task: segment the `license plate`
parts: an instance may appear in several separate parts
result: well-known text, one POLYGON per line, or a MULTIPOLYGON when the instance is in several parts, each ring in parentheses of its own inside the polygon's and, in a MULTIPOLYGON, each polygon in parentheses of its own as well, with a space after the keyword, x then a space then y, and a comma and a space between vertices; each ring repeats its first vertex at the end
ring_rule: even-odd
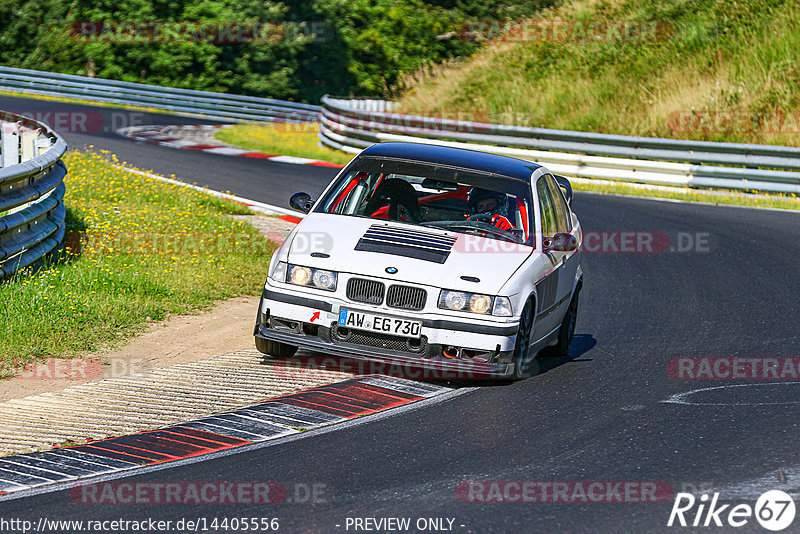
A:
POLYGON ((386 334, 412 338, 419 338, 421 331, 421 322, 354 311, 352 310, 341 309, 339 315, 338 325, 342 327, 376 332, 386 334))

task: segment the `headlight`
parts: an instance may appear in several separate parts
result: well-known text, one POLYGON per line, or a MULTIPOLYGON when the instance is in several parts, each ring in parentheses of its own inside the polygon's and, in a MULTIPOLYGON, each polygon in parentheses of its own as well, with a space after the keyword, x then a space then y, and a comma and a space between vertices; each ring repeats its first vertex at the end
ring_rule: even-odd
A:
POLYGON ((335 291, 337 285, 338 273, 326 270, 294 265, 288 265, 288 282, 295 285, 313 287, 329 291, 335 291))
POLYGON ((512 316, 512 309, 510 300, 508 297, 504 297, 496 297, 495 300, 493 309, 492 314, 496 316, 508 317, 512 316))
POLYGON ((334 272, 323 270, 313 270, 312 279, 312 284, 317 287, 332 291, 336 289, 337 281, 337 276, 334 272))
POLYGON ((287 262, 276 262, 271 273, 270 272, 269 278, 275 281, 280 282, 286 282, 287 262))
POLYGON ((308 285, 311 281, 312 276, 312 272, 310 268, 307 267, 295 266, 294 265, 290 267, 289 274, 289 279, 292 284, 299 285, 308 285))
POLYGON ((458 311, 462 311, 487 315, 490 314, 501 316, 511 316, 511 306, 508 297, 496 297, 487 295, 456 291, 442 290, 440 296, 438 303, 439 308, 458 311))
POLYGON ((451 291, 442 291, 439 302, 439 307, 442 308, 454 310, 460 310, 464 309, 467 303, 467 295, 466 293, 451 291))
POLYGON ((469 303, 469 308, 471 312, 486 314, 491 308, 492 302, 492 298, 484 295, 471 295, 469 303))

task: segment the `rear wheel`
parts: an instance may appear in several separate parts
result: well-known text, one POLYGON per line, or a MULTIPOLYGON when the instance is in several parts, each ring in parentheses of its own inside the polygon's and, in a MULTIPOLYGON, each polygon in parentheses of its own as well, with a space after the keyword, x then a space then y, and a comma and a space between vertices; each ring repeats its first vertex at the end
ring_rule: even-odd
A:
POLYGON ((561 324, 558 335, 558 341, 550 353, 554 356, 569 356, 569 348, 574 336, 578 308, 579 296, 579 289, 574 294, 561 324))
POLYGON ((528 301, 525 306, 521 314, 516 340, 513 360, 514 364, 513 379, 518 380, 532 376, 533 372, 530 368, 532 359, 528 357, 529 342, 533 320, 533 308, 532 301, 528 301))
POLYGON ((293 356, 298 349, 298 347, 283 343, 256 337, 256 348, 261 352, 268 356, 276 358, 289 358, 293 356))

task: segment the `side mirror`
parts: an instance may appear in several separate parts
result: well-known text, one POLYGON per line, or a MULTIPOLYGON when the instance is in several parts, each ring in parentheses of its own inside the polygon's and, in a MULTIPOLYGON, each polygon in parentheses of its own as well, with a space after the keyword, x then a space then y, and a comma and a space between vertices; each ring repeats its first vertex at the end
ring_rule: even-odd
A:
POLYGON ((544 252, 571 252, 578 249, 578 243, 576 238, 572 234, 566 233, 557 233, 552 237, 543 239, 543 248, 544 252))
POLYGON ((315 202, 310 195, 304 192, 297 192, 290 197, 289 203, 292 208, 299 211, 304 213, 308 213, 313 206, 315 202))
POLYGON ((563 193, 566 200, 568 204, 571 208, 572 197, 573 199, 573 191, 570 182, 565 177, 557 175, 553 175, 563 193))

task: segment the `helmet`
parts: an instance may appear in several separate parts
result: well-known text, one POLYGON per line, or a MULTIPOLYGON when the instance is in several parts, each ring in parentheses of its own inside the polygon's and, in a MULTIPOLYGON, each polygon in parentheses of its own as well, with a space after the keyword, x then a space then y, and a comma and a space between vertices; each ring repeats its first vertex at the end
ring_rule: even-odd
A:
POLYGON ((478 205, 482 200, 493 199, 497 202, 497 207, 491 211, 504 215, 505 215, 507 202, 507 198, 506 194, 501 192, 488 190, 483 188, 473 187, 469 192, 467 205, 470 213, 478 213, 478 205))

